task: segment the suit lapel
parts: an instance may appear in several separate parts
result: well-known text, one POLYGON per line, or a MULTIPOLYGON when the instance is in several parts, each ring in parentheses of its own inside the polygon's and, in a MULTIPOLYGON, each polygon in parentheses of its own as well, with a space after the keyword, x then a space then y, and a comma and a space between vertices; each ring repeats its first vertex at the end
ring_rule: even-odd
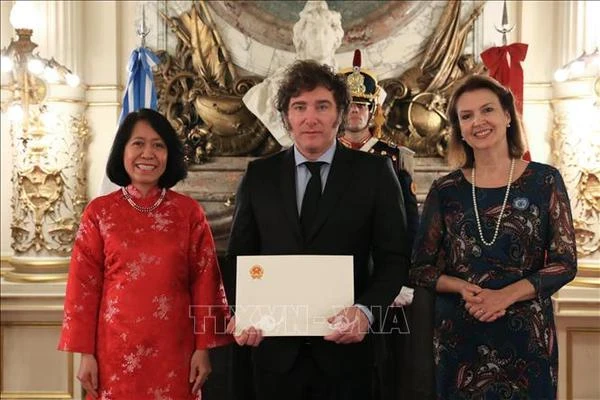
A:
POLYGON ((296 169, 293 150, 291 146, 286 152, 283 158, 283 164, 280 170, 280 186, 284 210, 294 234, 297 238, 299 242, 302 242, 302 235, 301 233, 297 207, 296 194, 296 169))
POLYGON ((315 222, 308 236, 306 243, 310 242, 318 232, 334 209, 345 189, 353 173, 352 168, 352 152, 338 142, 327 180, 323 196, 320 201, 315 222))

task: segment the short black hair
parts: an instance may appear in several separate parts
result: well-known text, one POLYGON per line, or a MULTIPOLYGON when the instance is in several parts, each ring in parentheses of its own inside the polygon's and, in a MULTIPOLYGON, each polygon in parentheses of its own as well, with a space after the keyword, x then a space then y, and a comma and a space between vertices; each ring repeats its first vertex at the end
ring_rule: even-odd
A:
POLYGON ((282 117, 284 124, 287 128, 287 117, 288 109, 291 98, 296 97, 305 92, 314 90, 318 87, 323 87, 331 91, 336 104, 338 115, 342 120, 338 131, 343 131, 344 127, 344 121, 350 102, 351 97, 344 78, 334 72, 332 68, 327 65, 318 63, 312 60, 301 60, 295 62, 288 68, 279 88, 276 98, 276 107, 282 117))
POLYGON ((141 121, 147 122, 152 128, 160 136, 167 146, 167 161, 165 172, 159 177, 158 186, 162 188, 170 188, 172 187, 187 176, 187 166, 184 159, 183 145, 169 121, 160 113, 151 109, 143 108, 139 110, 129 113, 118 128, 109 156, 106 167, 106 172, 109 179, 115 184, 121 186, 126 186, 131 183, 131 179, 125 170, 124 161, 124 152, 126 144, 129 140, 136 124, 141 121))

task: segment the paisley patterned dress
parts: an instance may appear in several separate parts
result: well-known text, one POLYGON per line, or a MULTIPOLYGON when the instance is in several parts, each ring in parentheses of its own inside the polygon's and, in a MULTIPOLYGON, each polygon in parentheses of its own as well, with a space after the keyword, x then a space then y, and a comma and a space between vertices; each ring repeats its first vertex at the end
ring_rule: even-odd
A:
MULTIPOLYGON (((64 317, 59 350, 95 354, 99 368, 99 399, 104 400, 122 400, 139 399, 172 400, 196 399, 188 382, 191 356, 195 349, 204 349, 230 343, 231 337, 223 333, 228 310, 211 232, 204 213, 195 200, 169 190, 159 207, 148 213, 139 212, 129 204, 120 191, 93 200, 84 211, 72 254, 64 310, 64 317)), ((127 188, 140 206, 151 206, 158 199, 159 191, 155 190, 142 200, 133 186, 127 188)))
MULTIPOLYGON (((437 398, 446 399, 556 399, 558 365, 558 353, 551 295, 575 277, 576 271, 576 246, 569 201, 562 178, 556 168, 531 161, 521 176, 513 182, 497 240, 490 248, 482 244, 478 234, 470 184, 459 169, 434 182, 426 200, 413 254, 413 268, 410 272, 411 283, 420 286, 434 288, 441 274, 457 277, 485 288, 498 289, 525 278, 535 287, 536 298, 518 302, 508 308, 506 315, 490 323, 476 321, 464 308, 464 302, 458 294, 437 293, 435 311, 434 352, 436 367, 437 398)), ((506 188, 475 189, 484 237, 487 241, 492 238, 506 188)))

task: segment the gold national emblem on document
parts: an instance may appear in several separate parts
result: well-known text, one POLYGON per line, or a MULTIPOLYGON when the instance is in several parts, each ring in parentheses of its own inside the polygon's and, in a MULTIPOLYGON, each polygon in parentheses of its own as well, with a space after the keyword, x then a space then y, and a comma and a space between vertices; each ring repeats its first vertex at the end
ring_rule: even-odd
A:
POLYGON ((263 277, 264 273, 263 267, 257 263, 250 268, 250 275, 252 279, 260 279, 263 277))

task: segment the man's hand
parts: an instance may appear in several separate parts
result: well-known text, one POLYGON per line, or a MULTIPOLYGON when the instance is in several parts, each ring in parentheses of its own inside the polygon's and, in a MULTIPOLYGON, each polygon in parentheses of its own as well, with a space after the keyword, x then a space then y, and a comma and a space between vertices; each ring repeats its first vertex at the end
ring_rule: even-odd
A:
POLYGON ((208 377, 212 370, 209 357, 208 350, 195 350, 191 358, 190 367, 189 382, 194 384, 191 391, 195 395, 198 391, 206 381, 208 377))
POLYGON ((342 344, 357 343, 362 341, 367 333, 369 328, 369 321, 366 315, 358 307, 352 306, 344 309, 336 315, 329 318, 328 321, 331 324, 335 331, 328 335, 324 336, 324 340, 332 341, 338 344, 342 344))
POLYGON ((90 354, 82 354, 78 373, 77 378, 81 383, 87 394, 91 395, 94 399, 98 398, 98 392, 97 394, 98 384, 98 367, 97 362, 94 355, 90 354))
POLYGON ((251 327, 245 329, 238 335, 234 335, 235 329, 235 317, 232 317, 228 323, 226 329, 227 334, 232 334, 237 344, 241 346, 245 346, 244 345, 256 347, 261 343, 263 339, 262 330, 251 327))
POLYGON ((507 300, 507 296, 500 290, 486 289, 482 289, 475 297, 476 301, 467 301, 465 307, 471 316, 482 322, 492 322, 505 315, 506 309, 511 305, 509 300, 507 300))

